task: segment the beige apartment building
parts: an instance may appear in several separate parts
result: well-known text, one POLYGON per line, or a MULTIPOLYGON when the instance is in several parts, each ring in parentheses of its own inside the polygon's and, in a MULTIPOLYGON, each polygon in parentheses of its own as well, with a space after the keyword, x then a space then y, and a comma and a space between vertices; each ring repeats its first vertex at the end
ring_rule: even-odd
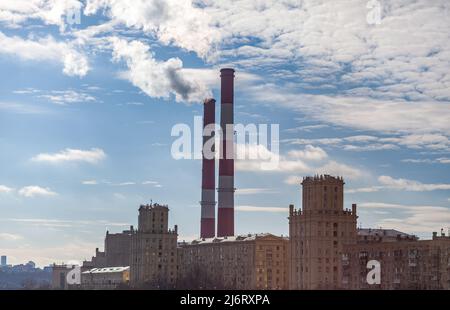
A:
POLYGON ((97 248, 94 256, 92 256, 91 260, 85 260, 83 263, 83 268, 88 269, 108 267, 125 266, 129 266, 131 258, 131 237, 135 229, 131 225, 129 230, 125 230, 120 233, 111 233, 107 230, 104 243, 104 251, 102 252, 97 248))
POLYGON ((148 205, 143 205, 139 208, 138 229, 133 231, 131 236, 130 284, 132 287, 161 288, 172 288, 176 285, 177 273, 177 226, 172 230, 168 228, 168 219, 169 209, 167 205, 152 204, 148 205))
POLYGON ((105 243, 105 253, 106 267, 125 266, 130 266, 131 254, 131 239, 134 229, 131 225, 129 230, 125 230, 120 233, 111 233, 108 231, 106 232, 105 243))
POLYGON ((400 289, 446 289, 450 289, 450 236, 445 236, 442 232, 439 237, 435 232, 431 240, 419 240, 414 236, 402 234, 394 231, 383 231, 384 238, 378 239, 359 239, 358 244, 346 245, 342 257, 343 273, 342 284, 345 289, 381 289, 385 290, 400 289), (368 270, 367 263, 372 260, 379 261, 381 267, 380 284, 369 285, 367 281, 368 270))
POLYGON ((180 243, 178 249, 179 275, 179 286, 201 289, 261 289, 265 290, 278 289, 288 289, 289 282, 288 257, 288 239, 270 234, 254 234, 231 237, 201 239, 188 243, 180 243))
POLYGON ((289 239, 290 254, 289 259, 290 265, 290 289, 336 289, 341 287, 342 272, 341 257, 345 244, 356 244, 357 236, 357 222, 356 205, 354 204, 351 210, 344 208, 344 182, 342 178, 324 175, 304 178, 302 184, 302 209, 295 210, 292 204, 289 211, 289 239))

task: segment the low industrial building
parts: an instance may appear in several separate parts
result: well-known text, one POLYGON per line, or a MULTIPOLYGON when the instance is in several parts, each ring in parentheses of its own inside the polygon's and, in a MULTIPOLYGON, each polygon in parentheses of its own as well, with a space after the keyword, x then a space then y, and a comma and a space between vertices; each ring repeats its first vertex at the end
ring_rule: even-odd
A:
POLYGON ((91 290, 111 290, 119 288, 122 286, 128 286, 130 277, 130 266, 124 267, 115 267, 95 268, 81 273, 81 288, 91 290))

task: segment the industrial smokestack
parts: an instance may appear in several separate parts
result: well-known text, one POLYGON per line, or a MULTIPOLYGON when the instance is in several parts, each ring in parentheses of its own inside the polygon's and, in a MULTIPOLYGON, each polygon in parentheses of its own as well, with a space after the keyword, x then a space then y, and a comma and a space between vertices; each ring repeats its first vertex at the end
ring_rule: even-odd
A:
POLYGON ((218 237, 234 236, 234 173, 234 110, 234 69, 221 69, 221 125, 222 131, 221 152, 221 156, 219 164, 219 176, 218 199, 218 229, 217 233, 218 237))
MULTIPOLYGON (((215 235, 215 207, 216 203, 215 198, 215 158, 206 158, 204 149, 202 152, 203 156, 202 165, 202 183, 201 206, 201 221, 200 238, 213 238, 215 235)), ((215 122, 215 105, 216 101, 213 99, 205 99, 204 104, 203 131, 208 126, 214 126, 215 122)), ((210 136, 203 135, 203 148, 209 139, 214 139, 214 132, 212 132, 210 136)), ((211 151, 215 151, 212 145, 211 151)))

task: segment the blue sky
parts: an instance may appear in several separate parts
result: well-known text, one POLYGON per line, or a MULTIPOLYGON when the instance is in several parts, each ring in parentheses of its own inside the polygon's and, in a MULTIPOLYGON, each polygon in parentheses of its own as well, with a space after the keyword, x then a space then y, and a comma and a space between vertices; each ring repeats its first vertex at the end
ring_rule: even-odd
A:
POLYGON ((170 205, 170 225, 179 224, 180 240, 194 238, 199 234, 201 162, 197 160, 174 160, 171 155, 171 127, 180 123, 193 124, 194 117, 202 114, 201 99, 212 95, 219 101, 219 69, 226 66, 236 68, 236 123, 280 124, 280 165, 275 169, 263 172, 257 163, 241 162, 236 165, 236 233, 267 232, 287 235, 287 208, 290 202, 301 208, 299 178, 318 173, 342 175, 346 182, 345 207, 359 203, 359 225, 397 229, 428 238, 432 232, 450 227, 450 75, 449 4, 445 1, 398 1, 394 4, 376 1, 367 9, 368 1, 247 1, 179 1, 103 1, 2 0, 0 5, 0 254, 8 255, 12 264, 33 260, 40 264, 90 258, 96 246, 102 248, 105 230, 117 232, 137 223, 137 207, 152 200, 170 205), (67 14, 80 10, 80 24, 68 24, 67 14), (380 8, 380 21, 374 25, 367 16, 380 8))

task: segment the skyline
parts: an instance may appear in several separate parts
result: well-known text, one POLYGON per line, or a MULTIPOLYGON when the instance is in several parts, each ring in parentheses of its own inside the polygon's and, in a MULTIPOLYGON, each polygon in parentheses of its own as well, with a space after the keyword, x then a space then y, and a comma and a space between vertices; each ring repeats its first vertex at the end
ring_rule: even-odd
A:
POLYGON ((90 258, 102 243, 106 229, 116 233, 135 223, 138 205, 153 201, 169 205, 171 211, 170 226, 179 225, 180 240, 198 238, 200 214, 201 160, 174 160, 171 156, 171 128, 180 122, 193 126, 194 116, 201 116, 203 98, 211 96, 219 100, 219 68, 231 66, 236 69, 236 123, 280 124, 280 166, 270 171, 262 171, 257 164, 236 162, 236 233, 270 233, 287 235, 288 204, 300 207, 300 184, 296 178, 321 173, 343 176, 346 182, 345 208, 356 202, 359 207, 359 226, 391 228, 429 238, 431 232, 450 227, 450 136, 449 18, 450 6, 445 1, 383 4, 380 25, 367 23, 367 1, 342 2, 272 1, 220 3, 216 1, 149 1, 128 5, 123 1, 65 1, 67 7, 42 5, 53 1, 7 1, 0 3, 0 149, 0 248, 13 264, 35 259, 39 266, 54 262, 90 258), (81 24, 68 25, 64 12, 82 3, 81 24))

